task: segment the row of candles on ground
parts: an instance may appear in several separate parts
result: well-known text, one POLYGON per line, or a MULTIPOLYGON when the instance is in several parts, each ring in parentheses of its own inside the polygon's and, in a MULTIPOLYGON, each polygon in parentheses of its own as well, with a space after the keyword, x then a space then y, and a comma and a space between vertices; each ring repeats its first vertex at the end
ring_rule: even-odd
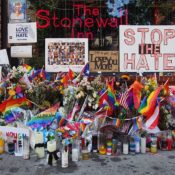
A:
MULTIPOLYGON (((79 139, 75 139, 72 144, 70 144, 67 146, 62 146, 58 139, 51 140, 47 142, 47 148, 45 148, 43 133, 39 132, 35 132, 35 152, 39 158, 44 158, 46 155, 46 162, 50 165, 56 165, 58 159, 61 159, 61 164, 63 168, 68 167, 68 160, 71 155, 72 161, 85 160, 89 159, 90 155, 90 152, 97 152, 103 155, 111 155, 116 156, 122 154, 128 155, 126 154, 146 153, 148 150, 152 153, 157 153, 158 147, 162 150, 166 150, 170 151, 174 148, 174 143, 171 132, 166 132, 161 135, 157 136, 152 134, 145 137, 140 137, 137 135, 128 137, 128 136, 123 137, 122 141, 118 140, 113 137, 112 133, 108 133, 92 134, 92 143, 88 142, 83 138, 79 139)), ((14 154, 23 155, 24 159, 29 159, 30 150, 29 147, 29 142, 28 138, 23 138, 22 140, 16 141, 11 140, 7 138, 7 149, 9 154, 14 154)), ((4 152, 4 141, 1 137, 0 142, 0 154, 4 152)))

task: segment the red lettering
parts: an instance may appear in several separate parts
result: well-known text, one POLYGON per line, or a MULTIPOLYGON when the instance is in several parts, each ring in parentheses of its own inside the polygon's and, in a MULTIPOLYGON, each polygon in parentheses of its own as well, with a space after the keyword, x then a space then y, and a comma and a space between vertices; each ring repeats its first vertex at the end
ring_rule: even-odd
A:
POLYGON ((75 4, 73 5, 76 11, 77 11, 77 15, 80 16, 80 9, 85 7, 84 6, 83 4, 75 4))
POLYGON ((38 10, 36 14, 37 18, 39 18, 41 20, 45 21, 45 23, 44 25, 42 21, 41 25, 37 20, 37 28, 46 28, 50 26, 50 18, 48 17, 46 17, 50 15, 50 12, 47 10, 39 10, 39 12, 38 10), (43 15, 44 13, 46 16, 43 15))
POLYGON ((141 43, 142 45, 145 44, 145 35, 147 31, 148 33, 149 29, 147 28, 138 28, 137 31, 140 32, 141 32, 141 43))
POLYGON ((84 23, 85 27, 86 27, 90 28, 94 26, 94 22, 92 18, 86 18, 84 23))
POLYGON ((146 58, 147 57, 143 54, 144 55, 141 55, 136 67, 137 70, 140 70, 141 68, 144 69, 149 70, 149 68, 146 58))
POLYGON ((168 43, 168 39, 171 39, 175 37, 175 30, 171 29, 165 29, 164 32, 164 45, 167 45, 168 43))
POLYGON ((175 57, 175 54, 163 54, 163 69, 166 70, 175 70, 175 66, 172 66, 175 65, 175 64, 174 64, 172 64, 173 62, 175 63, 175 59, 174 61, 172 59, 170 60, 169 58, 175 57), (171 65, 169 65, 170 63, 171 65))
POLYGON ((115 28, 118 27, 118 19, 116 18, 111 18, 109 23, 108 24, 111 28, 115 28))
POLYGON ((124 39, 125 44, 129 45, 133 45, 135 42, 135 37, 132 35, 135 35, 135 31, 132 29, 127 29, 124 33, 124 35, 125 37, 130 39, 131 40, 124 39))
POLYGON ((131 69, 135 69, 135 60, 136 54, 134 53, 131 54, 131 59, 128 59, 128 55, 126 52, 124 55, 124 69, 128 69, 128 65, 130 64, 131 65, 131 69))
POLYGON ((62 27, 66 28, 70 28, 71 24, 71 20, 69 18, 65 17, 66 18, 62 18, 60 23, 62 27), (65 23, 68 22, 68 24, 65 23))
POLYGON ((154 57, 155 65, 155 70, 158 70, 159 68, 159 57, 162 57, 162 54, 154 54, 150 56, 153 57, 154 57))
POLYGON ((100 13, 98 8, 94 8, 93 11, 93 15, 95 16, 99 16, 100 13))
POLYGON ((96 21, 99 28, 104 27, 105 28, 107 24, 109 19, 108 18, 106 19, 100 18, 100 22, 97 18, 96 21))
POLYGON ((52 20, 53 18, 53 26, 57 28, 58 26, 59 28, 59 24, 56 23, 58 19, 55 13, 55 10, 54 13, 52 20))
POLYGON ((159 29, 155 29, 151 31, 151 42, 154 44, 161 44, 162 40, 162 33, 159 29), (158 35, 158 39, 156 42, 155 37, 155 33, 159 34, 158 35))

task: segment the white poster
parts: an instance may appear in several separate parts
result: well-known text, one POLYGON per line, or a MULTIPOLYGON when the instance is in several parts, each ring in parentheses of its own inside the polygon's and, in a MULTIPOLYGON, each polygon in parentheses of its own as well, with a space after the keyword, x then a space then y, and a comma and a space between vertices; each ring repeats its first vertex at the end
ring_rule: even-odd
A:
POLYGON ((175 70, 175 27, 174 25, 154 26, 141 26, 121 25, 120 28, 120 71, 123 72, 174 72, 175 70))
POLYGON ((15 155, 18 156, 22 156, 23 154, 23 139, 25 138, 29 138, 30 134, 29 129, 20 128, 18 127, 19 128, 4 126, 0 126, 0 137, 1 137, 7 141, 5 146, 5 150, 8 151, 7 142, 11 141, 11 142, 15 143, 15 155))
POLYGON ((9 58, 8 60, 7 50, 6 49, 2 49, 1 51, 0 49, 0 65, 7 64, 9 64, 9 58))
POLYGON ((2 79, 2 66, 0 66, 0 83, 2 79))
POLYGON ((88 39, 86 38, 49 38, 45 40, 45 67, 47 72, 57 72, 61 71, 64 72, 68 72, 70 67, 74 72, 80 72, 88 61, 88 39))
POLYGON ((20 58, 31 58, 32 56, 32 45, 28 46, 12 46, 11 49, 11 57, 20 58))
POLYGON ((36 43, 37 41, 37 35, 36 22, 31 22, 33 23, 12 23, 14 24, 10 23, 8 25, 8 43, 36 43))

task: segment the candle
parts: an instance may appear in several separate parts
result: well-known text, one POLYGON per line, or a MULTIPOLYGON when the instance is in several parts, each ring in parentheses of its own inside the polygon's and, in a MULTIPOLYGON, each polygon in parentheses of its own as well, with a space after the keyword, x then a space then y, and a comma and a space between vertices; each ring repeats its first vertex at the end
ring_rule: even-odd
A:
POLYGON ((141 137, 141 153, 144 153, 142 154, 146 153, 146 138, 145 137, 141 137))
POLYGON ((28 137, 24 137, 23 142, 23 158, 25 159, 29 159, 29 151, 30 153, 29 146, 29 138, 28 137))
POLYGON ((62 168, 67 168, 68 166, 68 149, 63 149, 62 152, 62 157, 61 161, 62 165, 62 168))
POLYGON ((123 154, 127 155, 129 151, 129 148, 128 143, 123 143, 123 154))
POLYGON ((50 140, 52 141, 48 141, 47 144, 47 152, 48 150, 47 158, 47 162, 48 164, 56 166, 56 165, 58 158, 56 151, 57 147, 56 142, 56 140, 50 140), (51 157, 49 160, 50 155, 51 157))
POLYGON ((136 153, 140 153, 140 138, 139 137, 135 137, 135 151, 136 153))
POLYGON ((84 149, 86 150, 82 150, 82 160, 88 160, 89 158, 89 154, 88 150, 84 149))
POLYGON ((78 161, 79 155, 79 149, 77 148, 73 148, 72 151, 72 161, 76 161, 74 162, 78 161))
POLYGON ((54 140, 50 140, 52 141, 48 141, 47 144, 47 149, 49 152, 53 152, 56 151, 56 141, 54 140))
POLYGON ((151 151, 150 149, 151 153, 157 153, 157 138, 153 136, 151 139, 152 140, 151 145, 151 151))
POLYGON ((1 137, 0 140, 0 154, 4 153, 4 141, 1 137))
POLYGON ((35 135, 35 153, 37 154, 38 158, 44 158, 45 154, 44 146, 44 142, 43 133, 41 132, 36 132, 35 135))

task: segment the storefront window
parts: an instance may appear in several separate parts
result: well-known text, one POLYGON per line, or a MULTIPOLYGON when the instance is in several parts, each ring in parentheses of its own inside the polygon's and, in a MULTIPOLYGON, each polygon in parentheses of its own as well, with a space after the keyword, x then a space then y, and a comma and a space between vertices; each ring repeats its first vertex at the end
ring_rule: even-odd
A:
POLYGON ((111 50, 115 51, 119 49, 119 25, 155 25, 153 24, 169 25, 174 24, 175 20, 175 14, 174 16, 175 6, 175 1, 161 0, 55 0, 41 1, 30 0, 31 6, 34 10, 36 14, 36 19, 38 27, 38 35, 37 50, 36 54, 37 58, 41 58, 40 63, 44 64, 44 54, 45 38, 89 38, 89 50, 111 50))

